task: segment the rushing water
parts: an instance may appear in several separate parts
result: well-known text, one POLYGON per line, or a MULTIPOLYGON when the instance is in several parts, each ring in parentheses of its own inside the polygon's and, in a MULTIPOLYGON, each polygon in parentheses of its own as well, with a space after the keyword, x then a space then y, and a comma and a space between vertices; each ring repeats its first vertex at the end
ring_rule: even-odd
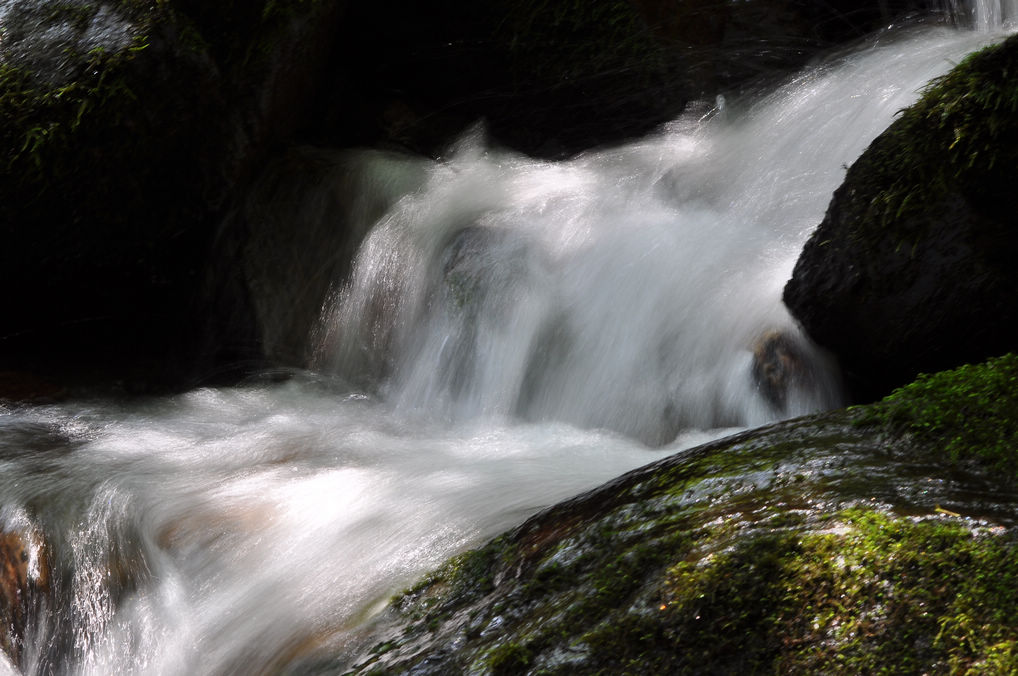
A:
MULTIPOLYGON (((802 339, 780 302, 780 292, 801 246, 851 162, 925 83, 995 35, 927 28, 887 34, 802 75, 753 104, 719 99, 643 141, 553 164, 487 148, 480 133, 467 135, 444 161, 433 163, 366 153, 357 161, 381 186, 407 185, 365 239, 348 282, 339 285, 316 333, 315 368, 287 380, 138 402, 84 401, 7 410, 0 415, 0 526, 9 531, 45 535, 53 576, 48 604, 29 619, 18 667, 0 661, 0 673, 273 673, 316 649, 338 651, 389 595, 454 554, 522 520, 537 510, 675 450, 748 426, 839 404, 837 377, 829 363, 802 339), (777 384, 759 371, 769 338, 776 350, 777 384)), ((30 547, 29 569, 43 553, 30 547)))

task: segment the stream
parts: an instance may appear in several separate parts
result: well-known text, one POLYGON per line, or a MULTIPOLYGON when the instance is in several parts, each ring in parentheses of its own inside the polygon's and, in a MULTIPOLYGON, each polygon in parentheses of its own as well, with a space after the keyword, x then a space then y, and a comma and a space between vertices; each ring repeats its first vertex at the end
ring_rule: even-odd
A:
POLYGON ((122 400, 82 398, 56 404, 0 407, 0 532, 18 532, 30 543, 25 564, 51 591, 26 620, 17 663, 0 655, 0 674, 275 674, 315 650, 339 651, 390 597, 456 553, 475 546, 541 510, 636 467, 733 432, 844 404, 836 365, 802 336, 779 299, 799 252, 849 165, 929 81, 978 47, 999 40, 1012 8, 997 9, 971 32, 929 25, 883 32, 804 71, 767 95, 702 102, 651 137, 558 162, 540 161, 488 146, 481 128, 468 131, 438 162, 364 150, 350 160, 388 208, 369 224, 348 279, 339 279, 309 340, 309 368, 228 388, 204 388, 173 397, 122 400))

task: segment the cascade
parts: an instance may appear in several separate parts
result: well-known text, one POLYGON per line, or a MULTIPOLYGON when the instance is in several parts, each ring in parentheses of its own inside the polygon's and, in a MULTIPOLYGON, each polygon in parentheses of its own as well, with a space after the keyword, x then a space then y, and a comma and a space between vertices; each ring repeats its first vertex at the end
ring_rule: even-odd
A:
POLYGON ((1009 3, 975 33, 928 26, 888 32, 796 76, 766 96, 704 103, 648 138, 560 162, 538 161, 487 145, 482 128, 471 131, 436 162, 368 152, 342 160, 364 177, 355 187, 373 207, 360 210, 366 234, 348 276, 338 280, 314 336, 314 366, 285 380, 200 390, 174 397, 129 402, 89 399, 0 411, 0 531, 23 534, 28 578, 51 591, 26 622, 16 662, 0 656, 0 674, 166 674, 279 673, 311 654, 342 654, 391 595, 456 553, 482 542, 541 509, 648 462, 731 432, 842 403, 835 365, 801 335, 779 298, 800 249, 851 162, 928 81, 977 48, 1001 37, 990 29, 1017 16, 1009 3))

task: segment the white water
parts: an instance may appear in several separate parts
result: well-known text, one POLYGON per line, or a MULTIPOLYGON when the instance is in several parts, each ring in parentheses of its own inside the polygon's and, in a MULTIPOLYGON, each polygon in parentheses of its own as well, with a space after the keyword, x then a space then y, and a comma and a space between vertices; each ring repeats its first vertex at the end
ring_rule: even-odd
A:
POLYGON ((1012 31, 1018 21, 1018 0, 975 0, 971 2, 960 2, 956 0, 948 0, 946 7, 948 11, 956 16, 966 19, 977 31, 986 32, 997 31, 1003 27, 1012 31))
MULTIPOLYGON (((927 81, 994 36, 927 29, 884 38, 795 80, 760 102, 686 116, 655 138, 561 163, 538 162, 484 148, 483 140, 468 137, 448 160, 422 167, 422 185, 396 201, 366 241, 350 283, 323 315, 317 375, 305 374, 283 383, 213 390, 127 405, 89 401, 9 411, 0 415, 0 519, 8 529, 40 528, 47 535, 57 568, 74 572, 56 582, 55 606, 29 632, 20 665, 24 673, 165 674, 273 673, 319 647, 338 652, 389 595, 456 552, 479 543, 546 506, 676 450, 744 426, 839 403, 835 380, 822 358, 803 347, 809 377, 796 381, 783 410, 762 398, 750 375, 751 345, 764 330, 795 332, 779 297, 800 248, 850 163, 927 81), (456 232, 469 226, 468 258, 458 262, 449 244, 456 232)), ((399 161, 366 154, 363 168, 384 183, 407 170, 399 161)))

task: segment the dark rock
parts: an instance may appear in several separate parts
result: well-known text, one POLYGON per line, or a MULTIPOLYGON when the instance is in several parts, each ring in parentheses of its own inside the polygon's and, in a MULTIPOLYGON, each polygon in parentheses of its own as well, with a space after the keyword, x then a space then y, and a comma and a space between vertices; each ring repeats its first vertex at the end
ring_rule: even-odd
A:
POLYGON ((219 228, 212 256, 219 274, 210 274, 205 292, 207 306, 213 309, 209 327, 203 332, 209 342, 208 349, 249 360, 242 367, 273 366, 306 366, 311 359, 311 339, 327 300, 347 273, 364 235, 402 193, 414 189, 421 178, 408 160, 402 173, 381 178, 371 169, 389 160, 388 153, 352 153, 298 146, 274 156, 250 186, 243 201, 219 228), (383 179, 389 190, 378 187, 383 179))
POLYGON ((0 411, 6 402, 17 403, 48 403, 64 399, 68 394, 66 388, 29 373, 9 372, 0 371, 0 411))
POLYGON ((720 3, 713 0, 633 0, 660 42, 684 53, 686 65, 692 70, 693 95, 712 97, 717 92, 735 88, 766 78, 780 77, 802 66, 824 49, 853 41, 894 23, 938 12, 940 3, 911 0, 889 0, 863 3, 847 0, 819 3, 803 0, 751 0, 735 3, 720 3))
POLYGON ((904 112, 858 159, 835 194, 822 223, 807 242, 784 293, 784 301, 809 335, 838 356, 855 397, 867 401, 911 380, 918 372, 933 372, 1018 348, 1018 268, 1012 264, 1018 254, 1018 236, 1014 234, 1013 181, 1018 161, 1018 41, 1013 38, 999 46, 976 53, 929 88, 918 103, 904 112))
POLYGON ((218 355, 200 355, 203 310, 196 304, 214 228, 270 151, 304 124, 342 7, 340 3, 243 3, 245 10, 206 3, 58 2, 5 3, 4 39, 0 44, 0 149, 6 160, 0 171, 0 224, 7 243, 0 252, 0 268, 7 301, 0 322, 0 366, 65 376, 85 370, 85 378, 104 380, 133 379, 145 383, 186 382, 202 362, 215 362, 218 355))
POLYGON ((17 664, 21 658, 21 652, 27 626, 32 622, 42 600, 50 592, 50 570, 45 546, 39 534, 32 528, 0 530, 0 648, 17 664))
POLYGON ((771 330, 760 336, 752 348, 753 358, 751 371, 754 381, 766 400, 780 412, 785 412, 790 389, 801 387, 808 387, 817 380, 806 350, 795 337, 786 332, 771 330))
POLYGON ((441 154, 455 137, 479 119, 486 120, 488 133, 497 142, 535 156, 558 157, 641 135, 676 116, 688 101, 739 88, 762 77, 783 77, 829 47, 859 38, 907 15, 914 8, 930 9, 936 3, 904 1, 815 3, 802 0, 756 0, 734 3, 693 0, 610 0, 603 2, 500 0, 483 4, 449 0, 413 4, 384 0, 351 6, 347 24, 350 29, 339 52, 342 63, 359 60, 363 67, 353 71, 337 68, 333 100, 323 103, 323 118, 315 133, 322 143, 332 143, 338 120, 356 123, 366 144, 386 143, 432 155, 441 154))

